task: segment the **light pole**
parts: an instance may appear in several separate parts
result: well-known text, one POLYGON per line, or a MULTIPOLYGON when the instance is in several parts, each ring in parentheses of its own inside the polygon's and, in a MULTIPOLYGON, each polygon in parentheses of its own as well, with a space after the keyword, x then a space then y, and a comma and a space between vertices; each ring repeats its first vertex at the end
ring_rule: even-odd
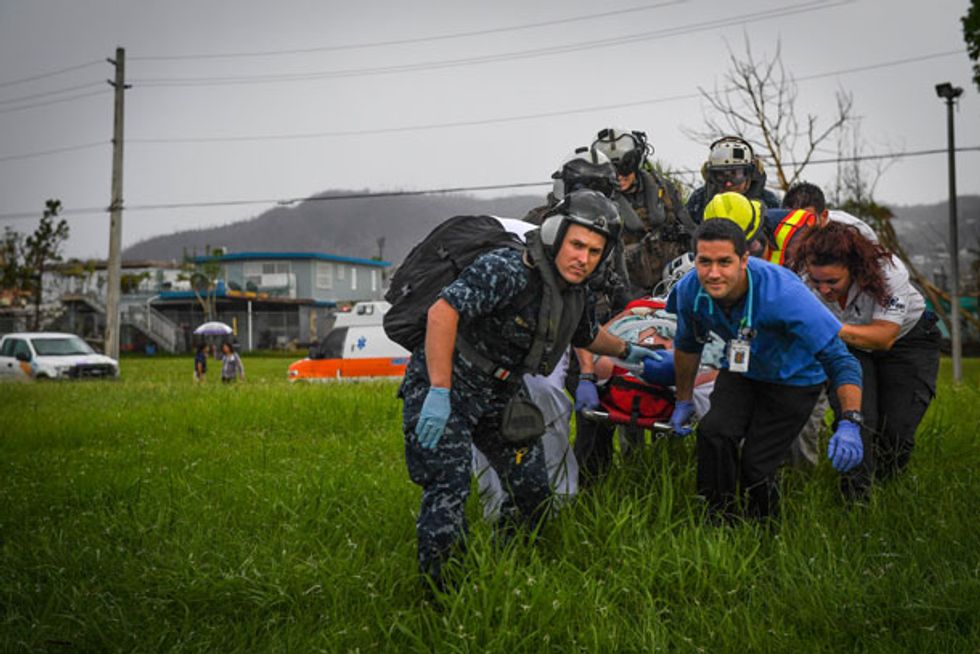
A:
POLYGON ((960 383, 962 376, 960 318, 959 313, 959 273, 958 248, 957 203, 955 161, 955 144, 953 110, 956 99, 962 95, 963 89, 959 87, 954 87, 948 82, 935 85, 936 95, 945 100, 947 107, 949 196, 949 240, 951 269, 950 292, 951 303, 951 348, 953 368, 953 380, 955 384, 960 383))

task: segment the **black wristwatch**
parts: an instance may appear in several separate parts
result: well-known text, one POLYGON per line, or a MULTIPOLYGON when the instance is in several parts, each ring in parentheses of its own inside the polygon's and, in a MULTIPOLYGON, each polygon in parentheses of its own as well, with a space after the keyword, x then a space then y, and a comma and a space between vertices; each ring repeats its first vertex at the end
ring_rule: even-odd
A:
POLYGON ((579 381, 589 381, 593 383, 597 381, 597 377, 595 373, 579 373, 579 381))
POLYGON ((841 415, 841 419, 849 421, 863 427, 864 421, 863 415, 860 411, 854 410, 849 410, 847 411, 843 411, 841 415))
POLYGON ((632 350, 632 346, 630 342, 624 340, 624 347, 619 357, 622 360, 626 360, 630 354, 632 350))

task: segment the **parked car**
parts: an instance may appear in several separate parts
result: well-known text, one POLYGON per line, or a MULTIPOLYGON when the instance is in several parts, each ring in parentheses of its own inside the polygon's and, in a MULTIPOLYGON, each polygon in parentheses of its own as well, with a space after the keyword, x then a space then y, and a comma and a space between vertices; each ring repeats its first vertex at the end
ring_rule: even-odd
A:
POLYGON ((119 374, 119 366, 117 361, 109 357, 95 352, 88 343, 74 334, 51 332, 35 332, 31 333, 11 333, 0 338, 0 379, 39 379, 116 378, 119 374))

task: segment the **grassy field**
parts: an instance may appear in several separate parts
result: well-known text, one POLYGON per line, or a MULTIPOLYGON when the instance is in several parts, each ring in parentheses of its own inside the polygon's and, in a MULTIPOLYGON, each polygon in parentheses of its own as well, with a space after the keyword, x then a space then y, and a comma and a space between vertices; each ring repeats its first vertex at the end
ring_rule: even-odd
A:
POLYGON ((16 384, 0 386, 0 651, 81 652, 125 651, 254 652, 774 651, 978 652, 980 639, 980 361, 966 361, 967 383, 955 390, 945 382, 920 430, 918 448, 908 475, 878 491, 869 505, 847 509, 837 500, 835 475, 826 463, 813 473, 787 472, 783 519, 772 533, 751 525, 716 529, 702 524, 694 494, 693 442, 660 442, 617 469, 605 485, 562 510, 533 543, 496 549, 474 499, 470 505, 472 536, 464 563, 467 575, 460 589, 436 606, 423 602, 415 569, 414 519, 420 493, 405 474, 395 384, 289 385, 285 380, 286 359, 246 358, 246 383, 193 385, 189 359, 125 359, 120 382, 16 384))

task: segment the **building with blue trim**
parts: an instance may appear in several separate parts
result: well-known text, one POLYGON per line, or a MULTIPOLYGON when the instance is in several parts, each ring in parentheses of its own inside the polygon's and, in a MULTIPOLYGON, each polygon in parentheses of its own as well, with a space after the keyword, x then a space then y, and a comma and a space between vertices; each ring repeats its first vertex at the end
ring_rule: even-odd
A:
MULTIPOLYGON (((332 326, 336 310, 357 302, 383 298, 384 273, 390 262, 321 253, 280 252, 230 252, 214 256, 195 257, 189 261, 214 282, 207 291, 191 288, 192 271, 176 262, 123 262, 124 280, 120 301, 122 350, 142 351, 148 344, 170 352, 188 351, 194 343, 193 329, 210 319, 224 322, 235 330, 231 338, 243 350, 304 346, 324 338, 332 326)), ((98 341, 104 331, 106 262, 92 262, 91 273, 81 277, 55 269, 48 273, 53 277, 44 287, 55 295, 50 301, 64 306, 57 320, 61 329, 98 341)))
POLYGON ((319 253, 272 252, 239 252, 213 256, 195 257, 194 262, 199 265, 217 261, 221 266, 221 277, 231 290, 249 291, 266 294, 271 297, 302 298, 335 303, 380 299, 383 294, 383 272, 390 266, 390 262, 319 253))

